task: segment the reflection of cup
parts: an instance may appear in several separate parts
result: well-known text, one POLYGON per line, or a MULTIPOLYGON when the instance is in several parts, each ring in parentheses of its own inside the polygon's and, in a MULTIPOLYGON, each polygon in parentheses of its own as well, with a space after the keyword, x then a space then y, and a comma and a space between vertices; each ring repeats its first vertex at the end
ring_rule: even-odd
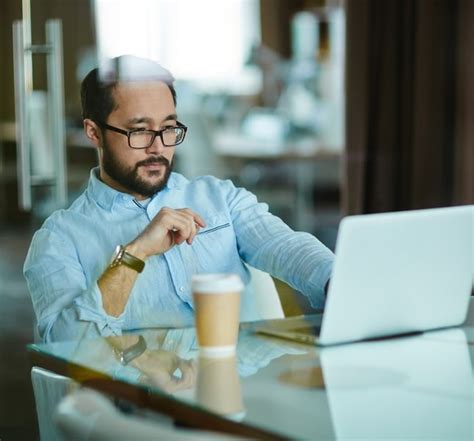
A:
POLYGON ((199 358, 197 379, 196 396, 197 401, 203 406, 230 419, 241 420, 245 414, 242 399, 236 357, 231 356, 223 358, 209 358, 201 357, 199 358))
POLYGON ((226 356, 234 354, 238 333, 240 305, 240 292, 243 288, 243 284, 239 276, 235 274, 201 274, 193 276, 192 281, 196 329, 198 341, 202 355, 209 356, 226 356))

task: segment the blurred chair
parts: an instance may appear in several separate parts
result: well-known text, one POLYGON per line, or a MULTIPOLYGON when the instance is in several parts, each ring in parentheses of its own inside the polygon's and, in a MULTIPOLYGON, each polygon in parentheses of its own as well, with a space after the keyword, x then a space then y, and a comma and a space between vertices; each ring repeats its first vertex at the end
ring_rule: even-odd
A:
POLYGON ((247 265, 251 275, 251 283, 255 294, 257 310, 262 319, 270 319, 283 318, 284 314, 279 295, 271 275, 262 271, 247 265))
POLYGON ((37 417, 41 441, 66 441, 67 439, 58 432, 52 420, 52 416, 58 404, 76 385, 74 381, 67 377, 55 374, 47 370, 37 367, 33 367, 31 371, 31 377, 36 406, 37 417))
POLYGON ((121 414, 105 396, 93 390, 84 388, 74 392, 62 400, 55 411, 54 418, 57 429, 65 439, 77 441, 81 440, 96 441, 164 440, 168 441, 181 440, 205 441, 235 439, 233 436, 195 430, 170 428, 139 417, 121 414))

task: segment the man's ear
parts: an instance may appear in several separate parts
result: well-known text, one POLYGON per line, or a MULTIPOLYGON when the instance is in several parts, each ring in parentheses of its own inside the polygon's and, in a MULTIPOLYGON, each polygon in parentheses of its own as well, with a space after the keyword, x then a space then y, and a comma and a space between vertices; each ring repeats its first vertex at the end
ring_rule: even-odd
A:
POLYGON ((94 121, 90 119, 84 119, 83 122, 84 131, 86 135, 87 138, 98 148, 102 147, 102 135, 100 129, 94 121))

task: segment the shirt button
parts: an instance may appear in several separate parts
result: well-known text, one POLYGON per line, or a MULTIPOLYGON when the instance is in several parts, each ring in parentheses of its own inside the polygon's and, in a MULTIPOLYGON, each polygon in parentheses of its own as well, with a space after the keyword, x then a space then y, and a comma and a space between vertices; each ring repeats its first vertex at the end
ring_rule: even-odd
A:
POLYGON ((180 287, 179 290, 180 292, 184 292, 185 288, 184 290, 184 287, 180 287))

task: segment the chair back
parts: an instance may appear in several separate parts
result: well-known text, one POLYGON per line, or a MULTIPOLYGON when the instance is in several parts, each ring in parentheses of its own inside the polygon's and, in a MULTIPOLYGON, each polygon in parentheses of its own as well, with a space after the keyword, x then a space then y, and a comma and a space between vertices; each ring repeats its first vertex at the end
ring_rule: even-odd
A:
POLYGON ((68 394, 75 384, 70 378, 59 375, 38 367, 33 367, 31 371, 31 378, 35 400, 36 408, 40 437, 41 441, 67 441, 57 430, 52 420, 53 413, 60 401, 68 394))
POLYGON ((259 316, 263 319, 270 319, 283 318, 284 314, 279 295, 272 277, 267 273, 247 265, 251 275, 251 282, 255 296, 256 304, 259 316))

